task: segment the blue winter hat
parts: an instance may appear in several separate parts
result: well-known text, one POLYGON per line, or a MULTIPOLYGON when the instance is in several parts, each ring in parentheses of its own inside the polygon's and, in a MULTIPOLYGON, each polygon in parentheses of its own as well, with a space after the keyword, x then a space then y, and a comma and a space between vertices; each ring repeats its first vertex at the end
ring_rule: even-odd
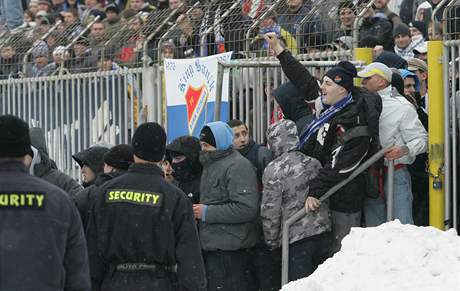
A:
MULTIPOLYGON (((217 122, 212 122, 205 125, 201 131, 202 134, 204 134, 208 127, 212 133, 212 137, 213 137, 215 142, 215 146, 217 150, 226 150, 233 146, 233 131, 227 123, 220 121, 215 121, 217 122)), ((200 133, 200 140, 206 141, 204 137, 202 138, 200 133)), ((209 138, 211 137, 206 137, 209 138)))
POLYGON ((402 70, 399 70, 403 79, 405 79, 409 77, 414 78, 415 82, 415 89, 418 93, 420 90, 420 83, 418 78, 416 74, 410 71, 405 69, 400 69, 402 70))

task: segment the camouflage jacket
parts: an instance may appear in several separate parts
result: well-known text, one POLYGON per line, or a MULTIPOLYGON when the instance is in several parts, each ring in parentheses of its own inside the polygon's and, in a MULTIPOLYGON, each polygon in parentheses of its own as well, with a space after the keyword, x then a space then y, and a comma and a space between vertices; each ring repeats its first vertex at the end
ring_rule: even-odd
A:
MULTIPOLYGON (((283 120, 271 126, 267 132, 267 141, 270 148, 274 153, 275 158, 266 168, 263 177, 263 193, 261 205, 261 215, 265 240, 268 246, 272 248, 280 247, 281 243, 282 229, 283 222, 298 211, 304 207, 309 188, 309 181, 317 175, 321 166, 320 162, 296 150, 299 142, 295 123, 288 120, 283 120)), ((330 230, 331 226, 329 214, 329 209, 327 203, 323 203, 318 211, 308 213, 306 216, 292 225, 290 230, 289 239, 290 243, 330 230)))

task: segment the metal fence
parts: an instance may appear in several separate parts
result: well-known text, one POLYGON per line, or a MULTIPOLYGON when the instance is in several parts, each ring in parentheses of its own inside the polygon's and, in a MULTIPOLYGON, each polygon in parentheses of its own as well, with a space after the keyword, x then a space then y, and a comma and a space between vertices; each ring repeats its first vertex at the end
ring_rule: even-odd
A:
POLYGON ((359 1, 359 5, 350 1, 344 6, 340 1, 332 0, 317 1, 283 0, 267 1, 231 0, 219 1, 191 1, 190 5, 183 1, 176 1, 169 7, 137 12, 128 8, 120 14, 120 19, 116 21, 102 20, 99 15, 80 22, 77 11, 67 11, 60 14, 37 17, 35 26, 26 26, 20 30, 5 34, 0 41, 0 78, 36 77, 54 75, 60 72, 81 73, 99 70, 110 70, 119 66, 131 68, 149 65, 160 62, 162 58, 189 58, 233 51, 235 58, 263 58, 271 56, 271 51, 262 35, 267 32, 275 32, 285 45, 295 55, 304 55, 304 60, 334 60, 330 57, 338 55, 351 57, 353 48, 357 46, 360 39, 358 35, 361 29, 364 14, 375 0, 359 1))
POLYGON ((78 169, 72 159, 71 155, 98 143, 116 144, 123 143, 128 143, 137 124, 149 120, 162 123, 162 106, 161 76, 157 65, 149 68, 121 70, 117 71, 62 75, 49 77, 14 79, 0 81, 0 114, 14 114, 29 122, 29 126, 40 127, 45 131, 50 156, 57 164, 58 168, 75 178, 79 177, 78 169))
POLYGON ((444 165, 443 172, 445 179, 444 193, 445 209, 445 215, 444 219, 448 227, 458 228, 459 215, 458 210, 459 205, 458 196, 458 170, 459 164, 457 160, 458 158, 459 142, 458 144, 459 130, 460 96, 460 82, 459 78, 460 68, 460 39, 459 35, 460 29, 460 1, 449 1, 443 12, 443 36, 444 50, 443 54, 444 110, 444 165))

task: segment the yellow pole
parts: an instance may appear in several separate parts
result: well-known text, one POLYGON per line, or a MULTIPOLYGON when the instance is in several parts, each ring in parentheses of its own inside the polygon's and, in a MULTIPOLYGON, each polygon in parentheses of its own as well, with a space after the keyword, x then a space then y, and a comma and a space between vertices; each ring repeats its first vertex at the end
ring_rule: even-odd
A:
MULTIPOLYGON (((429 170, 433 175, 437 175, 444 162, 444 113, 443 70, 442 62, 443 50, 443 45, 442 41, 428 41, 428 95, 430 100, 429 105, 429 137, 428 142, 429 166, 429 170)), ((434 189, 433 185, 434 179, 430 174, 429 181, 429 221, 430 225, 439 229, 444 230, 444 189, 434 189)), ((440 177, 442 184, 445 178, 440 177)))
MULTIPOLYGON (((366 65, 372 63, 373 61, 373 52, 372 48, 355 48, 354 51, 354 59, 357 61, 361 61, 365 63, 366 65)), ((356 86, 360 86, 361 80, 361 78, 356 78, 354 83, 355 83, 356 86)))

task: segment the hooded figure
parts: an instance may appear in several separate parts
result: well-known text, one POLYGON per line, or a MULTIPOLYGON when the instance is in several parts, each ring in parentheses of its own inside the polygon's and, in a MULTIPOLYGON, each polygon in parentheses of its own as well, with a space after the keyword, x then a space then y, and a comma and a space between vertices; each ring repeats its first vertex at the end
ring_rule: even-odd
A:
POLYGON ((68 193, 73 197, 83 188, 73 179, 61 171, 57 169, 56 164, 49 157, 48 150, 46 145, 45 134, 41 128, 30 128, 30 137, 34 152, 34 154, 30 171, 32 175, 39 177, 52 184, 62 189, 68 193))
POLYGON ((200 144, 198 138, 191 136, 182 136, 173 140, 166 148, 168 153, 171 157, 171 164, 173 171, 172 175, 178 183, 178 187, 192 200, 192 203, 199 203, 200 197, 200 182, 202 170, 202 167, 199 160, 199 154, 201 150, 200 144))
POLYGON ((80 214, 84 228, 86 229, 90 210, 98 193, 98 188, 106 182, 123 174, 127 171, 130 165, 134 163, 133 156, 133 148, 129 145, 121 144, 111 147, 103 156, 104 168, 103 173, 98 174, 93 184, 89 186, 77 193, 74 199, 80 214))
POLYGON ((294 85, 290 82, 286 82, 274 90, 272 94, 281 108, 284 116, 284 118, 294 121, 296 123, 298 132, 302 132, 303 128, 312 121, 314 117, 311 109, 304 97, 294 85))
MULTIPOLYGON (((283 120, 271 125, 267 131, 267 142, 274 154, 275 158, 266 168, 263 178, 263 193, 261 207, 261 214, 265 240, 268 246, 273 249, 281 247, 282 223, 304 207, 305 201, 309 193, 309 184, 312 179, 317 176, 319 171, 322 167, 319 161, 304 154, 297 150, 299 142, 297 130, 294 122, 289 120, 283 120)), ((310 275, 318 265, 326 259, 330 251, 330 244, 329 233, 331 226, 328 204, 323 202, 318 211, 312 211, 291 226, 289 233, 289 240, 291 247, 289 269, 289 281, 295 280, 310 275), (305 252, 310 255, 302 258, 300 252, 305 252)))
POLYGON ((105 153, 109 150, 107 147, 101 146, 96 145, 82 151, 72 156, 74 160, 78 163, 81 168, 83 178, 83 182, 82 184, 85 188, 93 184, 96 178, 99 174, 103 173, 104 167, 104 163, 103 158, 105 153))

